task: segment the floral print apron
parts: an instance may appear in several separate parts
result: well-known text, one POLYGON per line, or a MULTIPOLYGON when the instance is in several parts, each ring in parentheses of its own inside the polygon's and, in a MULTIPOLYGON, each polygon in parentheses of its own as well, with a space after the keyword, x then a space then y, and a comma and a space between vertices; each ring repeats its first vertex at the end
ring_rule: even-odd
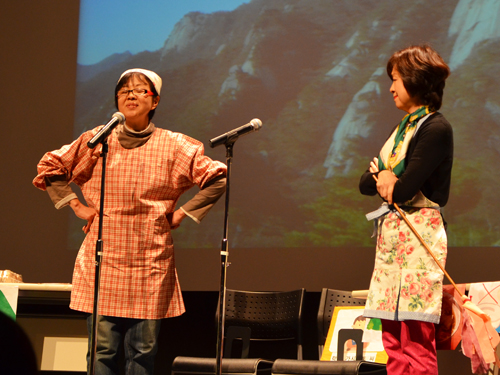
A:
MULTIPOLYGON (((367 317, 401 321, 406 320, 415 320, 438 323, 440 319, 441 309, 443 273, 432 257, 396 211, 391 211, 377 220, 377 239, 375 264, 364 314, 367 317)), ((447 238, 439 207, 423 197, 420 192, 420 202, 424 199, 429 207, 420 207, 402 206, 409 221, 427 244, 441 264, 445 265, 447 253, 447 238)))

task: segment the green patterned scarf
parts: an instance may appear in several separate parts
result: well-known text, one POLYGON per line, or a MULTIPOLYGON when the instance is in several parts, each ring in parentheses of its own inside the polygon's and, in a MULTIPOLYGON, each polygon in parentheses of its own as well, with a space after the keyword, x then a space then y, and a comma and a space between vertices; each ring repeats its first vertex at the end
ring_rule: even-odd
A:
POLYGON ((412 113, 405 116, 381 149, 378 161, 378 165, 379 171, 386 170, 390 170, 399 178, 403 173, 405 169, 405 159, 407 150, 410 142, 416 129, 417 124, 420 119, 430 113, 431 113, 428 106, 422 106, 412 113))

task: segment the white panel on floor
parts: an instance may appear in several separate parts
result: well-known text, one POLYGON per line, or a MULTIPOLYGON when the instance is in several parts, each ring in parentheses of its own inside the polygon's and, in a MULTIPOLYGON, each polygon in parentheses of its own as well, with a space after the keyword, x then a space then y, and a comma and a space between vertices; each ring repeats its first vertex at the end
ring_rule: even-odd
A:
POLYGON ((41 371, 86 371, 86 358, 88 346, 88 338, 68 337, 44 337, 43 351, 41 365, 41 371))

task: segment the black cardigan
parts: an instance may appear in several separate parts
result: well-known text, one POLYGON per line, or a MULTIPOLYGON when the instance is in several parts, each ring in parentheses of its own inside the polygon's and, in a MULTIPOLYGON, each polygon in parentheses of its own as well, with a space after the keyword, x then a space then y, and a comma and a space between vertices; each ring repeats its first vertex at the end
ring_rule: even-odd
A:
MULTIPOLYGON (((405 161, 405 170, 394 186, 393 197, 394 202, 403 203, 413 198, 420 190, 427 198, 443 207, 448 201, 450 186, 453 157, 453 136, 452 127, 441 113, 436 112, 426 119, 410 142, 405 161)), ((360 179, 359 187, 361 194, 373 196, 377 194, 376 183, 370 172, 367 169, 360 179)))

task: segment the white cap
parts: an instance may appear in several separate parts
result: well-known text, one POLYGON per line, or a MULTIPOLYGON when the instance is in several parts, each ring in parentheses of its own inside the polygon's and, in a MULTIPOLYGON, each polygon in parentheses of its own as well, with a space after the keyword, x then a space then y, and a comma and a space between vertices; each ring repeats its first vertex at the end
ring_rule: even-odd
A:
POLYGON ((134 68, 135 69, 130 69, 125 71, 120 77, 118 81, 119 82, 124 75, 131 73, 141 73, 148 77, 152 82, 153 83, 158 94, 160 94, 161 89, 162 85, 162 80, 159 76, 159 75, 152 71, 144 69, 134 68))

